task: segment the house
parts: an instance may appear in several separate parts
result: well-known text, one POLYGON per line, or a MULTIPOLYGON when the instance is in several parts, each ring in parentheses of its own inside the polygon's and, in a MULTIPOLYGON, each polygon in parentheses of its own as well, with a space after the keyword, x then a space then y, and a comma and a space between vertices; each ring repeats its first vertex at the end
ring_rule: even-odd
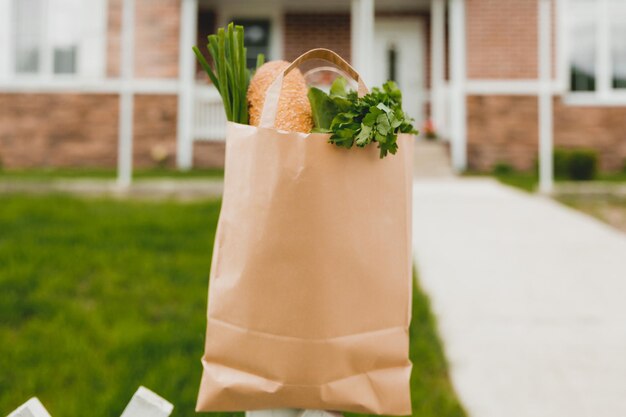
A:
POLYGON ((142 167, 164 164, 186 169, 192 166, 218 166, 224 163, 224 118, 219 97, 195 62, 190 46, 206 44, 205 36, 231 20, 246 25, 248 54, 264 53, 270 59, 291 60, 312 47, 328 47, 350 60, 369 85, 378 85, 390 78, 396 80, 404 92, 404 104, 419 126, 431 119, 443 140, 449 141, 455 168, 487 171, 500 162, 522 169, 532 169, 537 160, 540 135, 550 146, 596 148, 603 170, 621 170, 626 156, 626 1, 616 0, 183 0, 0 0, 0 163, 6 168, 74 166, 104 167, 117 165, 129 176, 130 165, 142 167))

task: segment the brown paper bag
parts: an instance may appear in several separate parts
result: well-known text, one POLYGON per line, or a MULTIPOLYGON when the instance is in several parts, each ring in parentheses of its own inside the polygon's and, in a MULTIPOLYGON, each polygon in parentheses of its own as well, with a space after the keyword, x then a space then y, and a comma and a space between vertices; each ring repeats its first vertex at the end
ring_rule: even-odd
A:
MULTIPOLYGON (((203 372, 196 411, 225 411, 282 408, 324 409, 381 414, 406 415, 411 413, 409 382, 411 367, 408 351, 411 292, 411 235, 412 135, 399 135, 399 153, 381 159, 375 146, 347 150, 328 143, 328 135, 286 132, 267 127, 258 127, 229 123, 227 129, 224 191, 211 268, 205 352, 202 358, 203 372)), ((296 60, 269 89, 261 123, 272 127, 282 77, 296 65, 312 57, 330 60, 359 81, 359 91, 363 94, 365 87, 353 69, 336 55, 326 50, 313 50, 296 60)))

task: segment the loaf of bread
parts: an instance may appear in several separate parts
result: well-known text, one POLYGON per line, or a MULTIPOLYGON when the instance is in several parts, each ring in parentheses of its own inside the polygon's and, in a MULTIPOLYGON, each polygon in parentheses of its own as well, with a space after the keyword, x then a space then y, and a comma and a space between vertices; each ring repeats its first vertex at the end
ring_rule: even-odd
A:
MULTIPOLYGON (((278 105, 274 128, 282 130, 309 133, 313 127, 312 110, 307 95, 308 89, 302 73, 296 68, 284 78, 278 105)), ((268 88, 280 73, 290 64, 286 61, 271 61, 262 65, 256 72, 250 82, 247 94, 249 105, 249 125, 259 126, 266 93, 268 88)))

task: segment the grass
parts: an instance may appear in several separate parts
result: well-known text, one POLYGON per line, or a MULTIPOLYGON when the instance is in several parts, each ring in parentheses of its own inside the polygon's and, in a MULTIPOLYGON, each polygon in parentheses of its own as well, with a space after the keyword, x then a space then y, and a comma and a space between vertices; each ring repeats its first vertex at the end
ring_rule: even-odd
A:
POLYGON ((556 199, 564 204, 597 218, 602 221, 626 233, 626 201, 623 197, 611 196, 561 196, 556 199))
MULTIPOLYGON (((594 217, 626 233, 626 200, 622 197, 615 195, 557 195, 554 198, 558 201, 568 206, 576 209, 594 217)), ((529 192, 536 192, 538 185, 538 177, 535 173, 514 172, 510 172, 505 174, 498 174, 494 173, 492 176, 502 183, 529 192)), ((620 172, 616 173, 600 173, 594 181, 581 181, 581 183, 626 183, 626 172, 620 172)), ((556 179, 557 185, 565 181, 561 179, 556 179)), ((482 174, 468 173, 467 176, 478 175, 482 174)))
POLYGON ((431 311, 429 299, 419 286, 416 278, 414 282, 413 295, 412 318, 410 330, 410 357, 413 363, 413 371, 411 377, 411 392, 413 416, 420 417, 466 417, 466 414, 453 389, 451 384, 447 362, 443 352, 442 343, 437 332, 436 321, 431 311))
MULTIPOLYGON (((43 181, 65 179, 116 179, 116 169, 78 168, 38 168, 35 169, 4 170, 0 169, 0 180, 24 180, 43 181)), ((198 178, 223 178, 223 169, 201 169, 195 168, 188 171, 179 171, 174 169, 156 168, 151 169, 139 169, 132 172, 135 179, 179 178, 183 179, 198 178)))
MULTIPOLYGON (((502 183, 529 192, 533 192, 537 190, 539 182, 539 179, 537 174, 530 172, 519 172, 516 171, 504 174, 486 174, 473 172, 469 172, 463 175, 470 176, 492 176, 502 183)), ((606 182, 617 183, 626 182, 626 172, 618 172, 616 173, 600 173, 592 182, 606 182)), ((558 178, 554 180, 558 183, 561 183, 567 181, 569 181, 558 178)), ((584 182, 591 182, 589 181, 581 181, 584 182)))
POLYGON ((521 173, 510 173, 512 174, 500 175, 494 175, 497 180, 504 184, 515 187, 528 192, 533 192, 537 189, 538 185, 538 178, 535 174, 521 173))
MULTIPOLYGON (((80 199, 60 195, 38 196, 6 195, 0 205, 0 408, 0 414, 6 414, 33 395, 38 396, 53 416, 118 416, 138 386, 145 385, 175 403, 174 416, 195 416, 194 408, 201 372, 200 358, 204 343, 207 279, 220 202, 173 203, 80 199)), ((411 381, 415 417, 461 417, 465 415, 451 387, 447 367, 426 296, 416 287, 411 328, 411 357, 415 365, 411 381)))
POLYGON ((599 174, 597 180, 601 181, 612 182, 626 182, 626 170, 622 171, 624 172, 610 173, 603 173, 599 174))
POLYGON ((469 171, 462 174, 466 177, 493 177, 504 184, 512 186, 528 192, 534 192, 538 184, 538 179, 537 174, 513 171, 505 174, 488 173, 469 171))

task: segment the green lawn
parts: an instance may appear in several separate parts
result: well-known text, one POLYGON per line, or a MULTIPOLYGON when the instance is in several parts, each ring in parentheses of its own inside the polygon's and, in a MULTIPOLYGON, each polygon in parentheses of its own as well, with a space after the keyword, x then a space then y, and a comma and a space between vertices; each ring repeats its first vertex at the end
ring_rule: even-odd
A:
POLYGON ((513 174, 501 175, 495 175, 495 178, 499 181, 507 185, 513 186, 528 192, 533 192, 537 190, 538 184, 538 178, 535 174, 519 173, 511 173, 513 174))
MULTIPOLYGON (((200 358, 204 342, 207 278, 220 202, 179 203, 173 202, 143 202, 83 199, 60 196, 31 197, 5 194, 0 203, 0 358, 0 415, 5 415, 33 395, 38 396, 53 416, 76 417, 118 416, 139 384, 149 387, 175 404, 173 416, 192 416, 201 372, 200 358)), ((465 415, 450 385, 446 364, 426 296, 416 288, 411 329, 411 356, 415 365, 412 380, 414 415, 421 417, 460 417, 465 415)))
MULTIPOLYGON (((492 176, 502 183, 530 192, 533 192, 537 190, 539 181, 537 174, 526 172, 513 172, 505 174, 486 174, 471 172, 469 172, 463 175, 471 177, 474 176, 492 176)), ((626 172, 619 172, 617 173, 600 173, 594 181, 615 183, 626 182, 626 172)), ((556 179, 557 184, 565 181, 560 179, 556 179)), ((586 183, 590 181, 582 181, 586 183)))
MULTIPOLYGON (((116 169, 78 168, 38 168, 36 169, 10 170, 4 170, 0 169, 0 180, 8 180, 12 179, 25 180, 42 181, 64 179, 83 179, 87 178, 104 179, 116 179, 116 169)), ((201 169, 195 168, 188 171, 180 171, 173 169, 156 168, 152 169, 140 169, 133 171, 134 178, 141 179, 170 178, 223 178, 223 169, 218 168, 212 169, 201 169)))
POLYGON ((557 200, 564 204, 597 218, 606 223, 626 233, 626 200, 624 197, 599 195, 600 196, 566 196, 558 197, 557 200))
MULTIPOLYGON (((554 199, 564 204, 597 218, 610 225, 626 233, 626 200, 622 197, 618 195, 586 195, 582 194, 578 196, 574 195, 558 195, 554 195, 554 199)), ((499 181, 504 184, 529 192, 533 192, 537 191, 538 185, 538 178, 535 174, 514 172, 506 174, 492 175, 499 181)), ((598 175, 597 179, 590 181, 584 181, 578 182, 589 184, 626 183, 626 173, 604 173, 598 175)), ((563 184, 563 180, 557 180, 556 185, 563 184)), ((470 176, 479 174, 467 174, 470 176)))

